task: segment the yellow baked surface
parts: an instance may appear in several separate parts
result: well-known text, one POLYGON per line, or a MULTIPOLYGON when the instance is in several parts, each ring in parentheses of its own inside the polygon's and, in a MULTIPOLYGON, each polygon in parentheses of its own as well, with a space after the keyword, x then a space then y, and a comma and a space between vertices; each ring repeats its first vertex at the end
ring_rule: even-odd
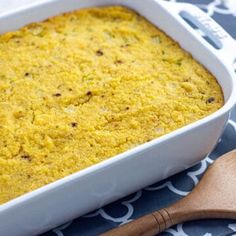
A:
POLYGON ((221 89, 215 78, 176 43, 146 20, 132 11, 122 7, 110 7, 85 9, 55 17, 43 22, 29 25, 17 31, 4 34, 0 37, 0 204, 32 190, 130 149, 207 116, 220 108, 224 103, 221 89))

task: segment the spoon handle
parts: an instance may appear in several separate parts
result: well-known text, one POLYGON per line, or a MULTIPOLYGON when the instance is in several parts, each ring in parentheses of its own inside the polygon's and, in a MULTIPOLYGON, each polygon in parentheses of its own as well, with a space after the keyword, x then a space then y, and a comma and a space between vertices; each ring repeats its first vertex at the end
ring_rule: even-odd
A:
POLYGON ((101 235, 104 236, 136 236, 140 235, 145 236, 153 236, 159 233, 172 226, 173 224, 170 216, 167 210, 167 209, 164 208, 160 210, 144 216, 138 219, 107 232, 101 235))

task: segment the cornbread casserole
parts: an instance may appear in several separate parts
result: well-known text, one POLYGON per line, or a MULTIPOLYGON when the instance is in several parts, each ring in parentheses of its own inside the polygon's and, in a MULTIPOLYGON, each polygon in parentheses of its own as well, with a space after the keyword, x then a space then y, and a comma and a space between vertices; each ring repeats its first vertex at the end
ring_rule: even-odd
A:
POLYGON ((175 42, 141 16, 130 10, 123 7, 110 7, 85 9, 51 18, 46 21, 29 25, 15 32, 6 33, 0 37, 0 198, 0 204, 58 179, 87 167, 146 142, 207 116, 222 107, 224 102, 221 89, 216 80, 204 67, 197 62, 175 42))

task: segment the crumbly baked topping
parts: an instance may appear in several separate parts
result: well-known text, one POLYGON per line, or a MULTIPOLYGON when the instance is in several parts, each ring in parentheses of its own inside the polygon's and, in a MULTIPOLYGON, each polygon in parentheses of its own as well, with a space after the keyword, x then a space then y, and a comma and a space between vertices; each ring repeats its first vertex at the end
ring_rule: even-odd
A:
POLYGON ((46 21, 29 25, 15 32, 6 33, 0 36, 0 204, 18 196, 63 177, 92 165, 200 119, 219 109, 224 103, 221 89, 216 80, 204 67, 197 62, 175 42, 142 17, 134 12, 123 7, 110 7, 85 9, 51 18, 46 21))

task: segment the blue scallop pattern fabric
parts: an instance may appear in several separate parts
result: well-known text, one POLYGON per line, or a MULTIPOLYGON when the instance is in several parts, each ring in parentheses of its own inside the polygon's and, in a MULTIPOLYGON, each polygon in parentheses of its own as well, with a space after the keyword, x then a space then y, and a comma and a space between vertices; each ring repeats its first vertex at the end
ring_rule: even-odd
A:
MULTIPOLYGON (((198 182, 208 166, 219 156, 226 152, 236 148, 236 107, 232 112, 231 117, 221 138, 214 151, 205 159, 195 166, 185 171, 137 192, 133 194, 84 216, 69 222, 65 222, 65 224, 41 236, 94 236, 112 228, 148 213, 166 206, 187 195, 198 182)), ((204 220, 184 223, 174 227, 161 234, 161 236, 228 236, 232 235, 236 236, 236 221, 232 220, 204 220)), ((173 2, 188 2, 198 6, 217 21, 221 25, 236 39, 236 0, 191 0, 187 1, 169 0, 173 2)))

